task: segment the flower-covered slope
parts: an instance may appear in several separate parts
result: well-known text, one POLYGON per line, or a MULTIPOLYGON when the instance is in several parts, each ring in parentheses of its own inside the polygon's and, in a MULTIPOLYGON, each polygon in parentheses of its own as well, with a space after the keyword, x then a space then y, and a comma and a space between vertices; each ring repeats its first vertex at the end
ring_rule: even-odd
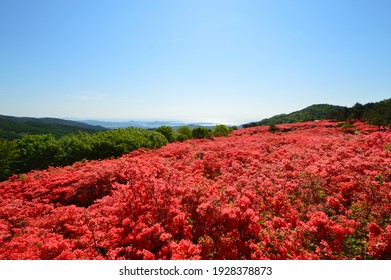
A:
POLYGON ((0 184, 0 259, 355 259, 391 259, 391 132, 378 132, 376 128, 356 122, 354 130, 343 129, 332 122, 321 121, 279 126, 280 132, 270 133, 267 126, 236 130, 228 137, 219 137, 212 140, 191 140, 181 143, 173 143, 156 150, 139 150, 117 159, 79 163, 67 167, 36 171, 13 177, 0 184))

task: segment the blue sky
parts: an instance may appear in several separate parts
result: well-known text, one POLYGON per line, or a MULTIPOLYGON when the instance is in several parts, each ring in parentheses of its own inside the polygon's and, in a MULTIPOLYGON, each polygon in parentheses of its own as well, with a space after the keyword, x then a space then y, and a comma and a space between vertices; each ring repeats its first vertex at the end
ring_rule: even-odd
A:
POLYGON ((118 0, 114 1, 92 0, 2 0, 0 6, 0 115, 101 119, 203 121, 239 124, 301 109, 312 104, 326 103, 351 107, 356 102, 364 103, 379 101, 391 97, 391 1, 369 0, 295 0, 223 0, 168 0, 152 1, 118 0))

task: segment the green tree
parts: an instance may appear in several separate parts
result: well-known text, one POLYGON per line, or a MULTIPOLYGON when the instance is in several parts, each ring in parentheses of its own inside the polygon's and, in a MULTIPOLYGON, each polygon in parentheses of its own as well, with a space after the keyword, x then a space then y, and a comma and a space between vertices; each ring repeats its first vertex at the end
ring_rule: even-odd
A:
POLYGON ((275 124, 271 124, 269 127, 268 131, 272 133, 279 132, 280 130, 275 124))
POLYGON ((176 133, 176 137, 175 135, 176 140, 182 142, 189 139, 186 135, 180 133, 176 133))
POLYGON ((159 148, 167 144, 168 142, 166 138, 160 133, 155 131, 148 131, 144 130, 146 134, 145 139, 146 137, 147 141, 145 145, 142 147, 145 147, 151 149, 159 148))
POLYGON ((182 134, 186 139, 184 140, 188 139, 191 139, 192 137, 192 129, 187 126, 182 126, 178 128, 176 132, 179 134, 182 134))
POLYGON ((222 136, 228 136, 230 132, 229 128, 226 125, 222 124, 218 124, 220 125, 216 125, 213 131, 213 135, 217 137, 222 136))
POLYGON ((56 158, 56 165, 69 165, 74 163, 78 161, 84 160, 90 158, 93 150, 92 143, 92 135, 80 131, 78 135, 69 134, 71 135, 64 136, 59 139, 60 150, 56 158))
POLYGON ((162 134, 167 140, 170 143, 175 141, 174 131, 172 127, 168 126, 160 126, 160 127, 156 129, 156 131, 162 134))
POLYGON ((62 154, 61 149, 59 144, 54 136, 50 134, 45 134, 41 135, 26 135, 21 138, 17 140, 17 160, 16 164, 18 172, 22 173, 34 169, 44 169, 50 166, 56 165, 56 158, 58 158, 58 154, 62 154))
POLYGON ((201 139, 204 138, 210 137, 211 133, 211 130, 207 128, 201 127, 197 127, 192 130, 192 134, 193 138, 201 139))
POLYGON ((367 104, 366 106, 368 109, 364 112, 363 117, 364 119, 368 120, 369 123, 378 126, 380 130, 383 126, 384 130, 386 126, 390 126, 391 128, 391 99, 389 99, 373 104, 367 104))
POLYGON ((0 140, 0 181, 6 180, 13 172, 14 174, 13 165, 15 164, 16 158, 16 145, 15 141, 12 141, 0 140))
POLYGON ((148 131, 143 128, 124 128, 90 134, 84 132, 80 132, 76 135, 66 135, 57 140, 52 134, 36 135, 26 135, 19 139, 12 142, 8 142, 3 139, 0 143, 0 179, 4 179, 11 173, 20 173, 27 172, 33 169, 45 169, 49 166, 69 165, 82 160, 94 160, 120 156, 131 151, 144 147, 149 149, 158 148, 168 143, 166 139, 161 133, 154 131, 148 131))
POLYGON ((361 104, 357 102, 350 110, 351 113, 350 114, 349 119, 361 120, 364 113, 365 109, 364 105, 361 104))

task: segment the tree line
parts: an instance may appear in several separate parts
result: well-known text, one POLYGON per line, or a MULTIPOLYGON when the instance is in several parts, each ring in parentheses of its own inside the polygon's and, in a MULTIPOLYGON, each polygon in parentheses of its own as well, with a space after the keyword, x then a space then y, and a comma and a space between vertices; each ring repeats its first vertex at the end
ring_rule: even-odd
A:
POLYGON ((80 132, 77 134, 71 134, 58 138, 51 134, 24 135, 20 138, 12 141, 0 139, 0 181, 5 180, 13 174, 19 174, 27 172, 31 170, 40 170, 48 168, 50 166, 61 166, 70 165, 76 162, 86 160, 99 160, 114 157, 118 157, 126 153, 142 148, 152 149, 161 147, 169 142, 180 141, 195 138, 211 138, 214 136, 226 136, 235 128, 229 128, 224 125, 217 125, 213 130, 203 127, 199 127, 192 129, 186 126, 181 127, 175 131, 174 129, 168 126, 162 126, 154 130, 147 130, 140 128, 122 128, 89 134, 85 132, 80 132))
POLYGON ((320 104, 312 105, 301 110, 287 114, 278 115, 256 122, 247 123, 243 125, 244 128, 249 127, 267 125, 273 125, 287 123, 293 123, 328 119, 330 120, 341 121, 360 120, 379 127, 380 128, 391 127, 391 98, 380 102, 363 104, 357 103, 351 107, 338 106, 326 104, 320 104))
POLYGON ((227 136, 231 133, 231 131, 238 129, 236 126, 229 127, 223 124, 217 124, 213 130, 205 127, 196 127, 192 129, 188 126, 184 126, 180 127, 176 130, 169 126, 161 126, 155 130, 159 132, 164 135, 168 142, 180 141, 184 141, 190 139, 200 139, 204 138, 211 139, 214 137, 227 136))
POLYGON ((123 154, 137 149, 143 147, 153 149, 164 145, 168 142, 163 135, 155 131, 149 131, 139 128, 124 128, 90 134, 83 132, 76 134, 71 134, 58 138, 51 134, 25 135, 19 139, 11 141, 4 140, 0 140, 0 180, 4 180, 13 174, 20 174, 35 169, 45 169, 50 166, 63 166, 72 164, 78 161, 89 160, 95 160, 121 156, 123 154))

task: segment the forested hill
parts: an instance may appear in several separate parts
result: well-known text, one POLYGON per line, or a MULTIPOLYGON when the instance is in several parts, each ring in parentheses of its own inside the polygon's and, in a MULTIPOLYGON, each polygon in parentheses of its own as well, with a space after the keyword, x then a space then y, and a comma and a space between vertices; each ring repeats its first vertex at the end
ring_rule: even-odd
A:
POLYGON ((327 120, 325 119, 340 121, 346 121, 354 119, 362 120, 374 125, 383 126, 391 126, 391 98, 375 103, 368 103, 364 105, 357 103, 353 107, 348 107, 325 104, 320 104, 312 105, 301 110, 293 112, 289 114, 281 114, 256 122, 244 124, 243 127, 247 127, 267 125, 289 123, 303 122, 317 120, 327 120))
POLYGON ((17 117, 0 115, 0 139, 12 140, 17 139, 26 134, 53 134, 55 137, 59 137, 73 133, 76 133, 80 131, 91 133, 108 130, 100 126, 89 125, 84 123, 79 122, 60 119, 52 118, 43 118, 17 117))

